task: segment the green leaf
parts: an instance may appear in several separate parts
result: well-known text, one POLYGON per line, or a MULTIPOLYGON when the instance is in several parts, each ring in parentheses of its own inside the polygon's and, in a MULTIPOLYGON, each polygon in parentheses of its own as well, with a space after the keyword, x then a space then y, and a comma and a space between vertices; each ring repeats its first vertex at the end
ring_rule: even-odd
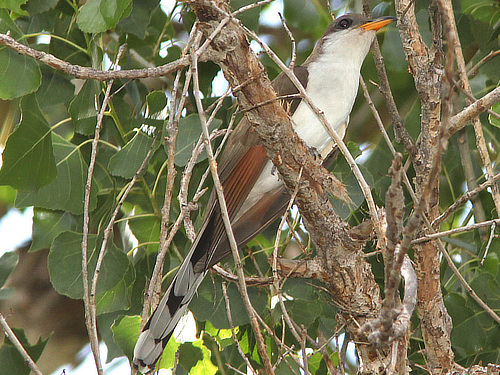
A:
MULTIPOLYGON (((37 62, 31 58, 20 54, 9 48, 2 46, 0 49, 0 99, 8 100, 24 96, 37 90, 41 83, 41 73, 37 62)), ((5 33, 10 32, 12 37, 19 40, 23 35, 21 31, 15 23, 11 19, 7 9, 0 9, 0 32, 5 33)), ((0 8, 12 8, 16 2, 12 1, 11 4, 6 4, 4 0, 4 6, 2 6, 2 0, 0 0, 0 8)), ((21 14, 22 10, 20 8, 16 13, 21 14)))
POLYGON ((59 0, 29 0, 24 8, 30 15, 42 13, 54 8, 57 4, 59 0))
MULTIPOLYGON (((230 327, 227 317, 226 303, 222 290, 221 282, 213 282, 207 277, 202 283, 198 289, 198 293, 193 299, 189 306, 196 320, 203 321, 209 320, 215 328, 229 329, 230 327)), ((249 323, 249 318, 239 291, 235 285, 232 283, 227 285, 227 293, 229 298, 231 310, 231 314, 234 326, 240 326, 249 323)), ((248 288, 248 293, 256 310, 261 312, 265 311, 267 303, 267 295, 260 293, 257 288, 248 288)))
POLYGON ((139 335, 140 331, 141 317, 137 315, 133 316, 124 316, 120 321, 115 321, 111 327, 113 333, 113 337, 115 341, 126 356, 130 360, 132 360, 134 347, 139 335))
MULTIPOLYGON (((198 114, 192 114, 179 120, 179 130, 176 141, 176 145, 175 164, 180 167, 186 166, 192 154, 193 149, 201 134, 201 123, 198 114)), ((222 121, 218 119, 214 119, 210 126, 210 130, 219 127, 222 123, 222 121)), ((207 157, 205 152, 202 152, 196 161, 199 162, 203 160, 207 157)))
MULTIPOLYGON (((500 127, 500 119, 496 118, 498 117, 493 116, 490 114, 488 118, 489 118, 489 122, 493 125, 497 127, 500 127)), ((500 103, 496 103, 498 104, 493 105, 491 109, 494 112, 498 114, 500 114, 500 103)))
MULTIPOLYGON (((81 266, 82 262, 82 252, 81 248, 82 238, 82 234, 68 231, 62 233, 55 238, 51 247, 48 259, 48 266, 51 282, 58 293, 62 294, 74 299, 81 299, 83 296, 83 287, 81 266)), ((126 273, 129 266, 129 261, 126 254, 111 244, 108 248, 104 257, 99 276, 97 288, 97 293, 103 293, 115 287, 120 281, 126 273)), ((96 246, 98 242, 96 235, 90 235, 88 239, 87 255, 88 263, 89 284, 94 274, 98 253, 96 246)))
POLYGON ((96 296, 97 315, 128 309, 130 305, 130 297, 127 291, 127 285, 124 280, 120 280, 116 286, 110 290, 107 291, 96 296))
POLYGON ((157 216, 150 215, 145 217, 132 217, 129 221, 129 226, 132 232, 139 242, 139 245, 147 243, 149 244, 144 247, 150 252, 156 252, 158 249, 161 221, 157 216))
POLYGON ((28 0, 0 0, 0 8, 6 8, 19 15, 27 15, 27 11, 26 13, 22 8, 21 10, 21 5, 25 4, 28 0))
MULTIPOLYGON (((16 207, 23 207, 34 206, 54 210, 64 210, 76 215, 82 214, 85 190, 85 186, 87 179, 87 164, 82 155, 79 148, 53 132, 52 137, 57 167, 57 177, 54 181, 35 192, 19 192, 16 199, 16 207)), ((90 210, 92 211, 96 208, 97 202, 97 187, 93 183, 92 186, 90 200, 90 210)))
POLYGON ((158 0, 134 0, 133 5, 132 11, 127 18, 121 20, 118 26, 127 33, 133 34, 139 38, 143 40, 146 36, 146 31, 150 23, 151 18, 154 10, 158 7, 158 0))
POLYGON ((132 288, 129 287, 135 282, 135 269, 129 261, 129 266, 126 273, 114 288, 96 296, 97 310, 97 314, 100 315, 129 309, 131 304, 131 300, 132 288))
POLYGON ((500 6, 497 0, 462 0, 462 8, 464 13, 470 15, 476 19, 488 24, 492 27, 498 27, 497 24, 500 19, 500 6))
POLYGON ((77 23, 82 31, 90 33, 99 33, 115 27, 120 20, 128 16, 131 11, 131 0, 89 0, 81 7, 77 19, 77 23))
POLYGON ((8 277, 12 271, 13 271, 17 264, 19 258, 17 253, 15 252, 8 252, 4 254, 3 254, 1 258, 0 259, 0 289, 4 285, 8 277))
MULTIPOLYGON (((3 344, 0 348, 0 363, 2 364, 0 367, 0 375, 10 375, 14 374, 19 375, 26 375, 30 374, 30 369, 22 357, 9 339, 6 338, 3 344)), ((42 340, 41 337, 35 345, 31 345, 25 335, 24 330, 13 328, 12 330, 31 358, 36 362, 40 357, 48 340, 42 340)))
POLYGON ((192 342, 193 346, 200 349, 202 354, 202 359, 197 362, 195 366, 191 367, 189 373, 192 375, 209 375, 217 373, 218 368, 212 363, 211 358, 211 351, 204 345, 202 339, 192 342))
POLYGON ((148 117, 158 117, 155 115, 159 115, 167 105, 167 99, 165 93, 161 91, 153 91, 147 95, 146 102, 147 100, 148 117))
POLYGON ((67 102, 74 97, 75 86, 66 77, 54 72, 44 72, 42 75, 42 83, 37 93, 37 98, 42 108, 46 106, 54 105, 67 102), (57 92, 57 96, 53 94, 57 92))
POLYGON ((175 357, 180 345, 181 344, 177 342, 174 337, 171 337, 168 342, 163 352, 159 366, 159 368, 171 369, 174 365, 175 361, 175 357))
POLYGON ((36 251, 41 249, 45 249, 50 247, 54 238, 62 232, 70 230, 76 230, 81 228, 82 224, 81 222, 67 212, 55 211, 35 207, 33 216, 32 235, 32 242, 29 251, 36 251))
POLYGON ((71 102, 69 108, 69 112, 74 123, 75 127, 75 131, 81 134, 88 135, 94 134, 95 127, 97 122, 97 118, 96 101, 100 94, 100 86, 98 82, 94 80, 86 80, 81 89, 71 102))
MULTIPOLYGON (((152 146, 155 138, 150 137, 140 130, 137 130, 137 132, 133 139, 126 144, 119 152, 112 156, 107 167, 112 175, 119 176, 128 179, 132 179, 139 169, 152 146)), ((155 147, 155 148, 159 147, 158 142, 155 147)))
POLYGON ((7 141, 5 149, 3 153, 3 164, 0 170, 0 184, 5 185, 9 185, 16 189, 23 190, 36 190, 53 181, 57 174, 51 137, 51 131, 39 108, 35 95, 30 95, 22 99, 21 104, 22 120, 16 130, 12 133, 7 141))

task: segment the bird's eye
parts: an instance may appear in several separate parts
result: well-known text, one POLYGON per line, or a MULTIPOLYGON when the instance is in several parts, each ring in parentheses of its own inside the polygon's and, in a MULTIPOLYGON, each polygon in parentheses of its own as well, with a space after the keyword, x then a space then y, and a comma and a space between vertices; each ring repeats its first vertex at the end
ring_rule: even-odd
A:
POLYGON ((340 20, 340 22, 338 23, 338 27, 341 29, 346 29, 352 24, 352 20, 351 20, 347 18, 340 20))

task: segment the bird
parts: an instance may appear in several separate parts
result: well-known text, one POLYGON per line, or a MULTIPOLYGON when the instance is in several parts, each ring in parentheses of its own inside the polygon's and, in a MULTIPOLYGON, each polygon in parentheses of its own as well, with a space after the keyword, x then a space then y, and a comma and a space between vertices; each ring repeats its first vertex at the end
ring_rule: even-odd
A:
MULTIPOLYGON (((371 20, 363 15, 351 13, 337 18, 328 26, 304 64, 293 67, 293 72, 314 104, 323 111, 329 126, 342 138, 345 133, 351 111, 357 94, 361 67, 378 30, 396 19, 390 15, 371 20)), ((283 183, 274 171, 272 162, 267 159, 266 152, 250 122, 244 117, 229 137, 219 162, 218 171, 223 190, 232 229, 238 246, 244 245, 285 212, 290 196, 283 183)), ((209 200, 201 227, 187 255, 156 309, 152 314, 140 334, 134 349, 133 367, 144 373, 152 372, 181 317, 186 313, 188 305, 208 271, 231 252, 215 190, 209 200)), ((271 82, 278 96, 283 97, 282 103, 291 118, 295 131, 310 148, 316 151, 325 159, 335 148, 335 143, 316 114, 306 102, 297 97, 299 91, 285 73, 281 73, 271 82)))

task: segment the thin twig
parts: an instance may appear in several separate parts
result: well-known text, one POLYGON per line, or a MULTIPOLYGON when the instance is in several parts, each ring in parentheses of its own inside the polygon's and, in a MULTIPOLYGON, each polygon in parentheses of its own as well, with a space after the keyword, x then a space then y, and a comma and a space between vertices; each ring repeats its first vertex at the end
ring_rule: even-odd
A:
MULTIPOLYGON (((464 94, 467 98, 473 102, 475 102, 477 99, 472 94, 468 92, 455 80, 453 80, 454 86, 464 94)), ((500 114, 497 113, 490 109, 486 109, 485 111, 492 116, 498 119, 500 119, 500 114)))
POLYGON ((495 50, 497 51, 490 51, 490 53, 484 57, 476 64, 470 69, 467 72, 467 76, 470 77, 474 76, 478 71, 480 67, 490 60, 496 56, 500 54, 500 50, 495 50))
POLYGON ((485 189, 489 187, 497 181, 500 180, 500 172, 485 182, 474 189, 464 194, 458 199, 447 209, 438 217, 431 223, 434 228, 439 228, 443 221, 447 218, 460 206, 478 194, 485 189))
POLYGON ((461 111, 450 118, 448 131, 449 137, 457 131, 464 127, 467 122, 471 121, 471 119, 486 111, 486 110, 494 105, 500 101, 500 87, 498 87, 493 90, 479 99, 469 105, 461 111))
MULTIPOLYGON (((245 280, 248 286, 259 286, 261 287, 270 285, 274 282, 272 277, 245 277, 245 280)), ((211 268, 219 275, 229 281, 238 282, 238 276, 237 276, 218 265, 215 265, 211 268)))
MULTIPOLYGON (((458 134, 458 138, 457 140, 462 168, 465 178, 467 184, 468 190, 475 190, 478 186, 477 180, 473 165, 472 156, 473 152, 469 149, 469 139, 467 129, 461 129, 458 134)), ((471 198, 472 208, 474 215, 475 221, 478 222, 486 221, 486 215, 480 198, 477 195, 471 198)), ((484 233, 480 232, 482 238, 484 233)))
POLYGON ((309 370, 308 369, 308 357, 306 351, 306 344, 307 330, 303 324, 302 324, 300 328, 301 328, 301 341, 300 339, 303 362, 303 369, 305 374, 310 374, 309 370))
POLYGON ((43 375, 43 374, 36 364, 24 348, 19 340, 6 321, 3 315, 0 312, 0 324, 6 336, 12 343, 20 354, 33 373, 37 375, 43 375))
POLYGON ((497 222, 493 223, 491 227, 490 236, 484 252, 484 254, 482 258, 480 264, 479 262, 479 267, 482 267, 486 258, 488 254, 491 243, 494 236, 494 234, 496 227, 496 223, 497 222))
MULTIPOLYGON (((91 348, 94 358, 96 364, 96 368, 99 375, 104 375, 99 349, 99 342, 97 330, 97 322, 95 300, 95 295, 89 294, 88 257, 88 241, 90 217, 89 209, 90 205, 91 189, 94 170, 97 157, 97 150, 105 111, 109 103, 112 86, 114 81, 112 79, 108 84, 101 108, 98 114, 94 136, 92 143, 91 155, 88 168, 87 179, 85 187, 84 204, 84 212, 83 235, 81 247, 82 249, 82 268, 83 296, 85 315, 85 322, 87 329, 91 348)), ((121 46, 118 53, 114 68, 117 69, 119 60, 124 50, 124 46, 121 46)))
MULTIPOLYGON (((452 48, 456 58, 458 74, 465 91, 472 95, 472 90, 467 76, 465 60, 461 46, 456 23, 451 1, 438 0, 437 2, 441 11, 444 24, 450 32, 446 32, 450 51, 452 48)), ((482 125, 477 115, 471 117, 476 137, 476 144, 484 166, 486 170, 487 179, 491 179, 494 174, 484 135, 482 125)), ((498 214, 500 211, 500 190, 496 184, 491 186, 491 194, 498 214)), ((499 91, 497 98, 500 102, 500 86, 489 94, 499 91)), ((466 105, 473 105, 470 99, 466 99, 466 105)), ((453 125, 450 123, 449 128, 453 125)))
POLYGON ((226 306, 226 311, 232 334, 233 340, 235 343, 238 351, 240 355, 245 362, 251 374, 256 374, 256 373, 247 357, 243 351, 241 347, 235 331, 235 329, 232 318, 230 303, 229 298, 227 293, 227 289, 226 282, 222 281, 222 289, 225 300, 226 306))
MULTIPOLYGON (((450 267, 457 278, 462 285, 467 291, 472 298, 482 307, 484 311, 498 323, 500 324, 500 318, 477 294, 474 290, 467 282, 455 265, 451 257, 446 250, 444 246, 440 240, 437 241, 440 250, 447 262, 449 267, 450 267)), ((427 225, 430 225, 429 221, 427 225)))
MULTIPOLYGON (((97 315, 95 298, 97 293, 97 284, 103 260, 106 253, 108 241, 112 232, 116 218, 125 200, 142 173, 145 169, 154 150, 158 139, 161 133, 159 129, 148 151, 139 168, 118 201, 115 208, 103 233, 103 237, 91 285, 90 302, 91 311, 93 319, 95 320, 97 315)), ((96 321, 93 323, 96 324, 96 321)))
POLYGON ((458 233, 460 233, 477 229, 500 224, 500 219, 494 219, 487 221, 473 224, 440 232, 436 233, 429 234, 413 240, 410 242, 413 244, 421 243, 429 241, 434 239, 443 237, 458 233))
POLYGON ((296 54, 296 43, 295 39, 286 22, 282 14, 279 12, 278 14, 282 23, 282 24, 290 39, 292 44, 292 48, 291 59, 289 65, 289 69, 293 70, 294 66, 295 66, 296 54))
MULTIPOLYGON (((278 249, 283 227, 286 222, 286 218, 298 192, 300 185, 300 180, 303 172, 303 168, 301 168, 298 175, 295 189, 289 201, 287 208, 278 228, 273 249, 273 260, 272 269, 274 282, 273 284, 276 291, 284 319, 290 327, 290 330, 298 342, 302 344, 302 339, 300 334, 288 313, 288 312, 284 303, 282 292, 282 287, 279 282, 277 262, 278 260, 278 249)), ((305 350, 302 346, 303 356, 303 361, 302 367, 306 374, 309 373, 307 367, 307 356, 305 356, 305 350)))
MULTIPOLYGON (((178 92, 178 88, 181 76, 181 70, 176 75, 172 92, 172 99, 170 100, 169 119, 165 130, 169 133, 165 138, 167 149, 167 175, 163 206, 161 210, 161 226, 158 252, 147 292, 144 299, 141 324, 142 325, 146 324, 147 319, 151 305, 155 307, 158 302, 161 289, 161 276, 165 257, 168 250, 169 227, 170 209, 175 178, 176 174, 175 163, 175 144, 178 131, 178 123, 185 99, 185 95, 181 96, 179 105, 176 109, 176 103, 178 92)), ((185 87, 189 85, 191 78, 190 70, 187 71, 185 81, 185 87)), ((188 46, 190 46, 195 32, 192 29, 188 41, 188 46)), ((182 52, 186 53, 187 49, 182 52)))

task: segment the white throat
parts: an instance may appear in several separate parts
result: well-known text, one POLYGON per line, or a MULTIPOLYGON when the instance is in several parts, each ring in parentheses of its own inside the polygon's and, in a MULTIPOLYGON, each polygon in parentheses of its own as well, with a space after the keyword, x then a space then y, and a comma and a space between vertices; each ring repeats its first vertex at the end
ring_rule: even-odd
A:
MULTIPOLYGON (((327 36, 323 44, 322 49, 316 60, 311 62, 308 66, 308 83, 306 89, 308 95, 317 107, 323 111, 330 127, 337 132, 340 137, 344 136, 349 117, 357 94, 359 82, 360 70, 365 57, 375 36, 375 32, 361 29, 335 32, 327 36)), ((316 115, 305 102, 301 102, 293 117, 297 133, 310 147, 315 147, 320 153, 324 151, 328 154, 329 150, 323 150, 332 142, 328 132, 321 123, 316 115)))

